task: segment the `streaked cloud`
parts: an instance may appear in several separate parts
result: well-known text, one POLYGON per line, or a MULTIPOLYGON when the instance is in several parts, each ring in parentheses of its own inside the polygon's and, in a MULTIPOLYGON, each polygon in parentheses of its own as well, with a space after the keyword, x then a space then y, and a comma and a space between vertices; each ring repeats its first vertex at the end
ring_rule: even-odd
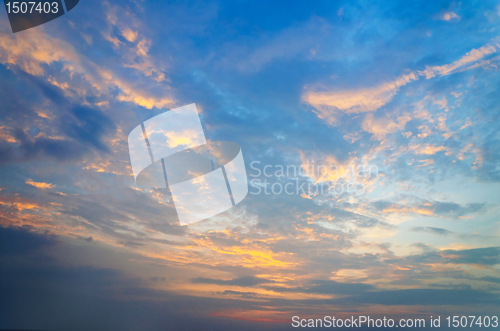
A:
POLYGON ((57 187, 53 184, 42 182, 36 182, 30 179, 31 180, 27 180, 26 183, 33 186, 37 188, 44 189, 56 188, 54 187, 57 187))
POLYGON ((425 76, 426 80, 438 76, 445 76, 456 72, 475 68, 485 56, 496 53, 498 47, 496 39, 491 44, 486 45, 477 49, 473 49, 458 60, 446 65, 440 66, 429 66, 424 70, 420 71, 418 70, 405 74, 390 82, 381 84, 374 87, 349 90, 331 91, 308 91, 302 96, 302 100, 313 106, 319 117, 331 124, 336 123, 335 114, 337 110, 343 111, 348 113, 371 112, 376 110, 386 105, 399 92, 400 88, 414 81, 419 80, 421 76, 425 76))
POLYGON ((351 113, 366 112, 374 111, 388 103, 399 90, 403 86, 414 80, 418 80, 418 76, 413 73, 399 77, 394 81, 380 85, 376 87, 358 90, 350 90, 334 92, 309 92, 305 94, 303 100, 316 107, 321 118, 328 119, 327 112, 321 110, 321 106, 333 107, 337 109, 351 113))
POLYGON ((413 231, 422 232, 426 232, 439 235, 449 235, 453 233, 453 232, 442 228, 430 227, 416 227, 412 228, 413 231))

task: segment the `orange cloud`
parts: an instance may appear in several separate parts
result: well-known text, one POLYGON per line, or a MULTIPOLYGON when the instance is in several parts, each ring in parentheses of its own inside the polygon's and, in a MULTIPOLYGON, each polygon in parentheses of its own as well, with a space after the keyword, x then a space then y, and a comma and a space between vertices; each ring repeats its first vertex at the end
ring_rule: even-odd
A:
POLYGON ((439 152, 447 150, 445 146, 438 146, 435 144, 413 144, 409 146, 409 151, 411 151, 418 155, 433 155, 439 152))
POLYGON ((406 214, 410 213, 419 214, 423 215, 430 216, 434 215, 434 211, 431 209, 427 207, 409 207, 398 205, 392 205, 388 207, 383 209, 384 214, 385 213, 391 213, 406 214))
POLYGON ((56 186, 56 185, 48 183, 42 182, 36 182, 30 179, 26 181, 26 184, 28 184, 43 190, 53 188, 57 187, 56 186))
POLYGON ((12 198, 0 197, 0 205, 8 206, 16 208, 19 212, 20 211, 35 209, 40 207, 39 205, 35 203, 25 199, 14 197, 16 198, 12 198))
POLYGON ((265 310, 252 310, 230 309, 214 312, 210 314, 212 316, 251 321, 259 322, 276 323, 290 323, 290 317, 288 312, 281 311, 265 310))
MULTIPOLYGON (((0 63, 9 66, 17 66, 24 71, 36 76, 41 76, 45 74, 43 64, 49 65, 55 62, 63 62, 63 71, 67 71, 72 76, 77 73, 101 94, 109 95, 109 88, 114 86, 122 90, 117 97, 118 101, 130 102, 149 109, 154 107, 161 108, 173 105, 175 101, 170 97, 155 97, 146 93, 115 77, 113 73, 102 70, 93 62, 77 54, 73 46, 62 40, 54 38, 36 29, 23 32, 22 36, 17 34, 13 35, 4 34, 0 35, 0 63), (97 74, 89 74, 89 72, 97 72, 97 74), (93 68, 89 71, 85 68, 93 68)), ((125 56, 133 63, 123 65, 127 67, 132 67, 140 71, 146 76, 150 76, 157 82, 166 81, 165 74, 159 69, 155 67, 147 52, 149 43, 144 38, 134 49, 142 54, 144 59, 138 62, 129 56, 125 56)), ((50 83, 59 87, 66 92, 71 89, 76 91, 80 95, 91 94, 84 88, 75 86, 70 82, 55 81, 52 77, 46 77, 50 83)), ((134 33, 124 30, 127 38, 132 39, 134 33)), ((105 34, 106 38, 116 44, 120 42, 105 34)))
POLYGON ((393 81, 372 88, 368 88, 357 90, 351 90, 328 92, 310 92, 303 97, 303 100, 314 106, 318 109, 322 106, 329 106, 350 113, 354 113, 374 111, 389 102, 399 90, 399 88, 418 78, 414 73, 411 73, 400 77, 393 81))
POLYGON ((13 143, 17 141, 14 136, 13 136, 7 131, 5 126, 1 126, 0 129, 0 139, 8 142, 13 143))
POLYGON ((129 84, 119 79, 113 77, 112 72, 102 70, 98 72, 107 84, 117 86, 122 92, 117 97, 118 101, 131 102, 148 109, 152 109, 153 107, 160 108, 164 108, 172 105, 175 103, 172 98, 167 97, 161 98, 156 98, 147 94, 147 93, 140 91, 136 88, 132 88, 129 84))
POLYGON ((61 40, 53 38, 35 29, 31 29, 22 33, 22 35, 16 34, 0 34, 0 62, 6 65, 17 65, 26 72, 38 76, 43 75, 44 71, 41 64, 50 64, 59 61, 72 61, 76 60, 74 47, 61 40))
MULTIPOLYGON (((308 103, 314 107, 318 117, 323 119, 332 125, 336 123, 335 114, 338 110, 348 113, 352 113, 369 112, 374 111, 387 104, 398 92, 400 88, 413 81, 417 80, 422 76, 428 79, 438 76, 443 76, 451 74, 455 72, 471 69, 481 65, 491 64, 489 60, 483 63, 479 62, 486 56, 496 52, 498 47, 500 47, 500 42, 497 38, 493 44, 488 44, 477 49, 473 49, 458 60, 446 65, 426 67, 424 71, 413 71, 407 74, 401 76, 390 82, 383 83, 375 87, 338 91, 308 92, 303 95, 302 100, 308 103)), ((491 60, 500 60, 500 58, 491 60)))
POLYGON ((388 117, 384 118, 375 118, 372 114, 368 114, 362 124, 362 128, 366 131, 372 133, 376 139, 380 140, 384 138, 385 135, 397 132, 404 129, 407 122, 411 121, 411 117, 407 114, 404 114, 398 117, 396 121, 394 121, 388 117))
POLYGON ((126 29, 122 31, 121 30, 122 35, 126 40, 130 42, 134 42, 136 39, 138 35, 138 32, 130 29, 126 29))

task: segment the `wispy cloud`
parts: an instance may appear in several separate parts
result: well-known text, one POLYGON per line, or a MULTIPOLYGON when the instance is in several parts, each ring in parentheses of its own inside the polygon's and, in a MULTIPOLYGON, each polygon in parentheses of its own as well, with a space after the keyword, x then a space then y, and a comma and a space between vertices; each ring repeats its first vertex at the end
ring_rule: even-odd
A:
POLYGON ((336 123, 336 112, 341 111, 349 113, 372 112, 386 105, 399 92, 400 88, 414 81, 419 80, 423 75, 427 80, 437 76, 444 76, 449 75, 455 72, 471 69, 488 55, 496 53, 499 46, 495 40, 494 43, 483 46, 477 49, 473 49, 458 60, 446 65, 440 66, 428 66, 425 70, 419 71, 415 71, 405 74, 390 82, 381 84, 374 87, 348 90, 318 91, 311 91, 307 92, 302 96, 302 100, 312 105, 317 113, 319 117, 331 124, 336 123))
POLYGON ((36 182, 30 179, 31 180, 27 180, 26 183, 33 186, 37 188, 44 189, 56 188, 54 187, 57 187, 53 184, 42 182, 36 182))

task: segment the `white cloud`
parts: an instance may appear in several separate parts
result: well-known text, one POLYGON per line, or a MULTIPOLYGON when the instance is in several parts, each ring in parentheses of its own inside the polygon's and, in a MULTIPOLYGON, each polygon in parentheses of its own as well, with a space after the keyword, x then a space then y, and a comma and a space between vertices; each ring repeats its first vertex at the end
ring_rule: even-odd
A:
POLYGON ((424 76, 428 79, 432 78, 436 76, 444 76, 448 75, 452 73, 458 69, 470 64, 474 64, 488 55, 496 52, 497 48, 493 45, 488 44, 477 49, 473 49, 458 60, 446 65, 440 66, 434 66, 428 67, 423 71, 419 71, 419 74, 424 76))

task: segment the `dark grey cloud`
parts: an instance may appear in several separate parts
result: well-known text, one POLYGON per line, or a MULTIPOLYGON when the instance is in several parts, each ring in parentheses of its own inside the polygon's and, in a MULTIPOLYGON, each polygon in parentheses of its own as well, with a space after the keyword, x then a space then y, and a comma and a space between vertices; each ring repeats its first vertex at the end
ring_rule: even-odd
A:
MULTIPOLYGON (((495 133, 491 133, 486 140, 485 144, 482 147, 482 152, 484 156, 483 165, 479 170, 479 179, 484 182, 496 182, 500 181, 500 170, 498 167, 500 160, 500 140, 495 135, 495 133)), ((495 104, 495 109, 497 106, 495 104)))
POLYGON ((414 227, 410 230, 417 232, 424 232, 431 233, 439 235, 448 235, 453 234, 453 232, 442 228, 432 227, 414 227))
POLYGON ((269 283, 274 283, 274 281, 269 280, 257 277, 249 276, 243 276, 245 277, 240 277, 229 280, 225 280, 205 278, 200 277, 191 279, 191 283, 204 284, 226 285, 230 286, 251 287, 262 284, 269 283))
POLYGON ((303 293, 326 294, 346 294, 350 295, 368 292, 376 288, 371 285, 362 283, 342 283, 334 281, 328 280, 314 280, 310 282, 309 286, 305 287, 283 288, 285 287, 266 287, 266 289, 281 293, 303 293))
POLYGON ((47 138, 34 138, 27 135, 24 131, 19 128, 16 128, 11 131, 18 142, 18 144, 8 143, 4 141, 0 141, 0 163, 16 162, 21 161, 31 161, 39 158, 43 159, 48 158, 58 161, 77 160, 83 155, 82 153, 88 151, 72 141, 47 138))
POLYGON ((360 295, 355 295, 343 298, 330 300, 331 304, 355 304, 366 305, 370 304, 393 305, 421 305, 425 306, 438 305, 478 305, 482 304, 500 306, 500 296, 495 293, 481 291, 477 290, 461 289, 406 289, 404 290, 380 291, 367 292, 360 295))
POLYGON ((89 145, 101 151, 109 151, 109 149, 102 140, 105 134, 116 131, 116 128, 111 119, 99 110, 88 107, 80 106, 76 106, 71 109, 71 112, 74 118, 67 117, 65 125, 65 133, 79 143, 85 145, 89 145))
POLYGON ((485 248, 481 248, 464 250, 447 250, 427 252, 419 255, 414 255, 409 257, 409 260, 418 263, 445 263, 468 264, 476 264, 490 266, 500 264, 500 247, 489 247, 485 248))
POLYGON ((81 105, 83 100, 67 98, 61 89, 39 78, 21 71, 12 72, 0 64, 0 72, 5 73, 0 80, 2 106, 0 110, 0 121, 4 127, 18 142, 10 143, 4 140, 0 141, 0 163, 53 159, 57 161, 78 161, 84 154, 94 151, 107 153, 109 149, 104 141, 105 136, 115 132, 116 128, 112 120, 99 109, 81 105), (40 105, 44 105, 51 113, 53 117, 50 122, 43 118, 39 117, 35 109, 40 109, 40 105), (29 97, 18 90, 30 90, 29 97))
POLYGON ((435 249, 431 246, 430 245, 425 243, 418 242, 416 243, 411 244, 411 246, 421 249, 424 251, 434 251, 435 249))
POLYGON ((255 298, 259 298, 259 296, 257 293, 249 292, 244 292, 228 290, 226 290, 222 292, 217 292, 218 294, 227 295, 232 295, 241 297, 247 299, 255 298))
POLYGON ((431 288, 449 289, 466 290, 472 290, 472 286, 467 284, 451 284, 433 283, 429 283, 427 286, 431 288))
POLYGON ((56 245, 55 237, 50 235, 39 235, 30 231, 30 227, 20 228, 8 228, 0 227, 0 256, 6 256, 4 257, 26 255, 38 252, 36 251, 56 245))
MULTIPOLYGON (((271 327, 261 323, 211 316, 212 312, 236 308, 245 309, 259 309, 254 304, 237 300, 193 297, 148 288, 145 280, 130 275, 118 269, 77 265, 65 266, 48 257, 48 252, 56 246, 63 251, 67 244, 48 234, 38 234, 27 229, 9 228, 0 228, 0 280, 0 329, 61 330, 160 330, 172 330, 245 330, 266 329, 271 327)), ((165 276, 150 278, 152 282, 165 281, 165 276)))
MULTIPOLYGON (((159 232, 180 236, 187 234, 187 229, 179 224, 175 209, 172 204, 161 204, 151 196, 149 192, 145 193, 129 188, 122 188, 120 195, 87 194, 86 196, 53 196, 49 197, 64 206, 60 212, 65 215, 77 216, 88 221, 80 224, 92 230, 100 230, 114 237, 127 246, 140 245, 147 241, 153 241, 164 244, 182 245, 182 243, 163 239, 151 239, 143 233, 132 229, 128 225, 133 221, 159 232), (115 230, 124 230, 128 233, 133 232, 133 236, 115 230)), ((168 197, 168 190, 154 193, 160 193, 168 197)))
POLYGON ((470 278, 473 279, 488 282, 499 284, 500 284, 500 277, 489 277, 485 276, 487 277, 474 278, 470 278))
POLYGON ((464 205, 460 205, 455 203, 441 202, 434 202, 431 207, 437 215, 458 217, 473 213, 484 211, 486 208, 486 203, 469 203, 464 205))
POLYGON ((63 211, 64 214, 81 217, 87 220, 96 225, 111 225, 112 222, 120 221, 130 221, 129 217, 117 211, 113 210, 109 207, 103 204, 97 202, 91 201, 81 201, 79 205, 75 204, 66 210, 63 211))
MULTIPOLYGON (((405 211, 412 207, 431 211, 436 215, 445 217, 456 218, 470 214, 487 211, 487 203, 473 203, 463 204, 463 205, 451 202, 445 202, 429 200, 425 200, 415 196, 407 194, 401 194, 396 197, 394 201, 386 200, 379 200, 371 203, 374 210, 381 211, 387 208, 401 208, 402 211, 405 211), (404 204, 399 204, 397 200, 402 199, 408 200, 408 202, 404 204)), ((429 216, 433 215, 426 215, 429 216)))

